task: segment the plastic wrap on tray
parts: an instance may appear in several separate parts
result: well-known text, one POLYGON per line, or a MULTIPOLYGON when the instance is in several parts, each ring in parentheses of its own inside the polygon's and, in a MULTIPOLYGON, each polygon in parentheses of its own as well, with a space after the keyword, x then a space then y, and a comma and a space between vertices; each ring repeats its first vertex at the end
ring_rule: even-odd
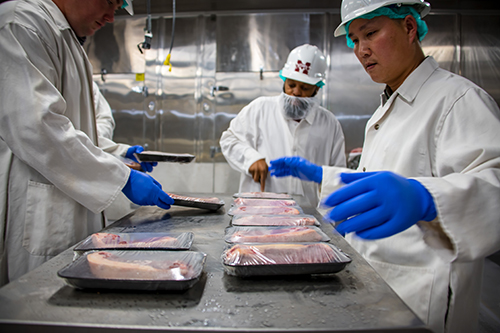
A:
POLYGON ((351 260, 348 256, 332 244, 321 242, 316 243, 281 243, 259 244, 237 244, 227 247, 222 254, 222 261, 227 274, 239 276, 280 275, 305 274, 314 274, 335 273, 343 269, 351 260))
POLYGON ((289 199, 267 199, 247 198, 234 198, 232 205, 237 207, 242 206, 266 206, 287 207, 298 206, 295 200, 289 199))
POLYGON ((194 236, 193 232, 173 233, 107 233, 101 232, 99 233, 94 233, 75 246, 74 251, 83 251, 103 249, 170 249, 187 250, 191 248, 194 236))
POLYGON ((251 198, 270 199, 292 199, 292 197, 288 194, 284 193, 264 192, 242 192, 233 194, 234 199, 235 198, 251 198))
POLYGON ((286 207, 274 206, 239 206, 237 207, 231 207, 228 211, 228 215, 232 216, 247 215, 298 215, 304 213, 299 206, 286 207))
POLYGON ((149 251, 145 250, 137 251, 100 250, 88 252, 58 272, 58 276, 65 279, 68 284, 77 288, 118 289, 159 290, 181 290, 189 288, 199 279, 204 267, 206 254, 200 252, 186 251, 149 251))
POLYGON ((167 193, 174 201, 174 205, 189 207, 193 207, 203 209, 213 210, 217 210, 224 206, 225 202, 217 197, 196 197, 180 195, 175 194, 171 193, 167 193))
POLYGON ((309 242, 328 241, 331 239, 317 227, 307 226, 285 227, 233 227, 226 228, 225 236, 224 240, 228 243, 273 243, 296 242, 309 242))
POLYGON ((195 156, 190 154, 186 154, 170 153, 155 151, 142 151, 144 152, 134 154, 137 159, 141 162, 163 162, 184 163, 188 163, 192 162, 195 158, 195 156))
POLYGON ((239 215, 232 217, 231 224, 235 226, 309 226, 307 225, 314 226, 312 225, 318 226, 320 225, 319 221, 312 215, 239 215))

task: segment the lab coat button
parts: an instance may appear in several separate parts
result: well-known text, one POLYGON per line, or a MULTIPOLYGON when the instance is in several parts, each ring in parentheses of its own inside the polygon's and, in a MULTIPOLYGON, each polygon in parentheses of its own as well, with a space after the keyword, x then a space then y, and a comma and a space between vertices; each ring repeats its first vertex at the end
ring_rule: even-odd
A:
POLYGON ((366 172, 366 167, 363 167, 362 171, 363 169, 363 172, 366 172))
POLYGON ((380 126, 379 124, 375 124, 374 126, 375 130, 378 130, 380 126))

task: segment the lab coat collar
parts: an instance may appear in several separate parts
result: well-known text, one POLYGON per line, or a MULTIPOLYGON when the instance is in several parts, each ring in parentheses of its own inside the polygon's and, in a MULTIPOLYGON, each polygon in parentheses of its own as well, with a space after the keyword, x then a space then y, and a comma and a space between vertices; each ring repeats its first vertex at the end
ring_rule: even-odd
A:
POLYGON ((400 95, 407 103, 411 103, 416 97, 419 91, 423 85, 431 75, 439 66, 438 64, 432 56, 427 56, 424 60, 406 79, 403 83, 394 93, 400 95))
POLYGON ((40 0, 41 3, 43 8, 44 6, 47 11, 48 15, 49 15, 53 18, 55 23, 59 28, 61 30, 71 29, 71 27, 68 22, 65 16, 64 15, 55 3, 51 0, 40 0))

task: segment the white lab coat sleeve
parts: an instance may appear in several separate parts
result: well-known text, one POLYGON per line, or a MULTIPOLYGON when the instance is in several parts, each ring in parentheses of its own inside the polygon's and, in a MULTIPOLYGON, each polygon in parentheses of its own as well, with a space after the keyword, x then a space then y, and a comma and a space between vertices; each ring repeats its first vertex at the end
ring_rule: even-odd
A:
POLYGON ((500 250, 500 213, 498 209, 500 200, 500 111, 495 101, 480 88, 475 87, 467 90, 464 94, 441 119, 436 136, 436 165, 433 171, 436 177, 415 178, 429 190, 434 199, 438 215, 434 222, 418 222, 424 232, 426 243, 440 251, 444 260, 465 262, 480 259, 500 250))
MULTIPOLYGON (((78 119, 73 123, 65 114, 73 112, 67 108, 67 104, 60 91, 65 87, 60 80, 60 75, 64 70, 59 59, 60 55, 54 47, 58 42, 41 39, 38 32, 20 25, 5 25, 0 34, 0 44, 9 46, 2 48, 3 83, 0 92, 0 100, 9 102, 1 113, 0 130, 1 138, 18 158, 37 171, 64 193, 94 213, 99 213, 112 203, 126 183, 131 170, 120 161, 96 147, 91 137, 94 133, 87 134, 78 128, 78 119)), ((82 86, 90 85, 85 73, 75 73, 72 75, 82 75, 82 86)), ((89 109, 80 111, 87 115, 94 112, 89 109)))
POLYGON ((238 115, 231 121, 228 129, 222 133, 220 141, 221 150, 228 163, 232 168, 248 175, 251 175, 248 171, 251 165, 257 161, 265 158, 266 157, 256 150, 257 142, 261 137, 259 133, 260 130, 256 124, 254 117, 255 112, 251 112, 255 104, 251 103, 242 109, 238 115))
POLYGON ((335 135, 333 148, 331 154, 330 166, 346 167, 345 141, 345 140, 342 128, 339 122, 336 119, 335 124, 335 132, 334 130, 335 135))
POLYGON ((96 114, 96 122, 98 138, 98 146, 106 152, 118 156, 124 156, 131 145, 117 143, 113 141, 113 134, 115 126, 115 123, 110 105, 102 94, 97 84, 93 82, 94 97, 96 114))

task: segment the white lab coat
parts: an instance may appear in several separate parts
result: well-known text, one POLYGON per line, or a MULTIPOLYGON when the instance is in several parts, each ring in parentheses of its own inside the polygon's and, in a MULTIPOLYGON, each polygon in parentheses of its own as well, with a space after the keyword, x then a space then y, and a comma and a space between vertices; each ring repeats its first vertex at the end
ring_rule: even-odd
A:
POLYGON ((98 140, 98 146, 106 152, 118 156, 125 156, 126 152, 132 146, 125 144, 117 143, 113 141, 113 136, 115 125, 114 119, 110 105, 102 94, 97 84, 93 81, 94 98, 96 117, 96 121, 98 140))
MULTIPOLYGON (((239 192, 246 192, 260 191, 260 183, 255 182, 248 171, 251 165, 261 159, 265 159, 267 164, 272 160, 286 156, 300 156, 318 165, 346 166, 345 149, 345 141, 341 126, 334 114, 317 104, 300 123, 285 119, 283 112, 282 100, 279 95, 272 97, 259 97, 243 108, 240 112, 231 122, 227 131, 223 132, 220 141, 221 150, 230 166, 241 173, 239 192)), ((267 175, 265 190, 269 192, 285 193, 303 195, 309 200, 312 205, 316 206, 319 199, 319 185, 314 182, 304 181, 291 177, 278 178, 267 175)))
MULTIPOLYGON (((405 81, 386 103, 381 105, 367 123, 363 151, 358 170, 363 171, 389 170, 404 176, 416 179, 428 189, 434 199, 438 215, 433 222, 421 221, 416 225, 392 237, 373 241, 366 241, 349 234, 345 237, 366 259, 411 308, 436 332, 476 332, 480 293, 483 258, 500 249, 500 111, 494 100, 483 90, 466 79, 439 68, 437 62, 429 56, 405 81)), ((326 198, 336 187, 336 175, 344 170, 337 168, 324 168, 322 196, 326 198)))
POLYGON ((0 69, 2 76, 0 88, 0 229, 0 284, 13 280, 66 249, 104 225, 102 211, 110 205, 127 182, 130 170, 124 163, 97 147, 97 135, 92 83, 92 69, 89 61, 70 26, 57 6, 50 0, 5 1, 0 7, 0 69))

